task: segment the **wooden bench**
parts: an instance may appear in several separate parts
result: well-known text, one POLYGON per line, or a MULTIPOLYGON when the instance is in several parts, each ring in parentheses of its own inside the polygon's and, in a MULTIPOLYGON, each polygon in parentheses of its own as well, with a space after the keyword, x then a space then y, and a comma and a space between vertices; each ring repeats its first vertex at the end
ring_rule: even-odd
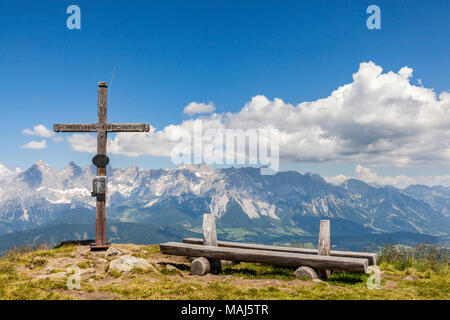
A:
POLYGON ((214 214, 203 214, 203 239, 193 238, 184 238, 183 243, 169 242, 160 244, 160 250, 163 254, 193 257, 198 258, 191 262, 191 273, 195 275, 203 275, 210 272, 216 274, 220 273, 221 265, 226 262, 245 262, 262 263, 290 267, 298 267, 294 273, 295 277, 306 277, 312 279, 319 277, 327 280, 330 276, 330 271, 367 272, 369 263, 376 266, 377 258, 376 253, 341 251, 330 251, 330 220, 320 220, 318 249, 295 248, 221 241, 217 240, 214 214))
POLYGON ((340 271, 359 272, 367 273, 368 259, 364 258, 341 257, 335 256, 322 256, 314 254, 309 254, 268 250, 242 248, 218 246, 208 246, 197 244, 170 242, 160 244, 160 250, 163 254, 194 257, 203 257, 209 259, 213 259, 260 263, 264 263, 282 266, 293 267, 307 266, 314 269, 323 269, 340 271))
MULTIPOLYGON (((232 242, 224 241, 217 241, 217 244, 219 247, 260 250, 293 253, 296 253, 314 255, 318 255, 318 249, 297 248, 291 247, 282 247, 278 246, 264 245, 245 243, 232 242)), ((377 254, 375 253, 362 252, 342 251, 330 250, 330 256, 341 257, 356 258, 367 259, 370 266, 371 265, 377 265, 377 254)), ((203 240, 199 238, 185 238, 182 243, 202 245, 203 244, 203 240)))

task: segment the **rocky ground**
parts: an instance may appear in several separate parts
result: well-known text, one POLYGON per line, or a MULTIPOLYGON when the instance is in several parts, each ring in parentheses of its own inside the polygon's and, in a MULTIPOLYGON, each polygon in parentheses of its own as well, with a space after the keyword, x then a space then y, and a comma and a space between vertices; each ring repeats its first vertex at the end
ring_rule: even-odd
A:
POLYGON ((223 267, 222 272, 218 275, 197 276, 190 274, 190 262, 188 258, 161 254, 157 245, 150 246, 126 244, 114 244, 108 251, 91 252, 89 246, 71 246, 48 250, 14 251, 0 259, 0 299, 7 299, 449 299, 450 287, 448 277, 431 273, 421 273, 414 270, 396 271, 387 266, 382 267, 381 289, 368 289, 365 282, 369 275, 363 274, 335 273, 328 281, 301 279, 293 277, 293 269, 263 265, 242 263, 223 267))

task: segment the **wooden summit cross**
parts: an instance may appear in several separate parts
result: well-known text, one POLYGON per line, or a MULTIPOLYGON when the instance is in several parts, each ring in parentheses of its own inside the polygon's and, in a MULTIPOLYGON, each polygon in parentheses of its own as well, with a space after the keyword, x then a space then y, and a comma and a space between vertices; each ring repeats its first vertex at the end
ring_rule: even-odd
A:
POLYGON ((107 132, 149 132, 149 124, 125 123, 107 123, 107 84, 104 82, 98 82, 98 122, 87 124, 54 124, 54 132, 97 132, 97 155, 92 159, 97 168, 97 176, 93 182, 93 189, 92 196, 97 197, 96 208, 96 229, 95 244, 90 246, 92 250, 105 250, 109 247, 106 243, 106 209, 105 205, 106 195, 106 167, 109 162, 107 155, 107 132))

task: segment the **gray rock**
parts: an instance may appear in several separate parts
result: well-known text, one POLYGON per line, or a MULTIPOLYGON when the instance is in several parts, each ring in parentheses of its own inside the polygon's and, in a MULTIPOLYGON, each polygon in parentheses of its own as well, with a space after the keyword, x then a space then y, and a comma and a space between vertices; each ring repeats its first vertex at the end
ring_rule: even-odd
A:
POLYGON ((81 255, 81 256, 85 256, 89 255, 90 251, 90 246, 80 246, 78 247, 77 248, 77 253, 81 255))
POLYGON ((34 280, 47 279, 58 279, 67 277, 67 273, 65 272, 58 272, 60 273, 55 273, 44 275, 39 275, 34 278, 34 280))
POLYGON ((141 258, 139 258, 127 255, 128 256, 123 256, 110 262, 109 269, 107 270, 112 270, 120 272, 130 272, 133 268, 137 268, 146 269, 150 267, 150 265, 145 259, 141 258))
POLYGON ((105 255, 107 257, 116 256, 122 254, 123 252, 123 251, 119 249, 112 246, 111 246, 106 250, 105 255))
POLYGON ((316 283, 325 283, 323 280, 319 279, 313 279, 312 281, 316 283))
POLYGON ((100 264, 108 263, 108 260, 107 260, 103 258, 99 258, 95 261, 100 264))
POLYGON ((405 280, 412 281, 420 279, 420 277, 416 275, 412 274, 412 275, 407 276, 402 279, 405 280))
POLYGON ((311 279, 313 280, 318 278, 317 273, 312 268, 305 266, 301 266, 294 272, 294 276, 298 278, 306 278, 311 279))
POLYGON ((81 269, 80 272, 81 275, 91 273, 95 273, 95 269, 93 268, 89 268, 85 269, 81 269))

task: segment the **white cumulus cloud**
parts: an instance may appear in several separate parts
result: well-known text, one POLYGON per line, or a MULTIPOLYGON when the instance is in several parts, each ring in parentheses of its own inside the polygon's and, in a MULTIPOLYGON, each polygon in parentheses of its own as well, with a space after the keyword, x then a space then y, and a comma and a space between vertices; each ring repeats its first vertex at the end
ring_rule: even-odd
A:
POLYGON ((82 134, 76 133, 71 136, 67 138, 73 150, 83 152, 96 153, 96 146, 97 140, 93 135, 89 134, 82 134))
POLYGON ((5 164, 0 163, 0 179, 1 179, 5 178, 10 177, 21 172, 21 169, 17 167, 11 169, 4 165, 5 164))
POLYGON ((54 133, 43 125, 39 123, 39 125, 34 126, 32 130, 27 128, 25 128, 22 132, 23 134, 37 136, 43 138, 51 138, 55 142, 60 142, 64 140, 63 137, 55 135, 54 133))
POLYGON ((204 103, 191 102, 184 108, 183 113, 190 115, 205 113, 211 113, 215 111, 215 107, 213 103, 212 102, 206 103, 208 104, 204 103))
MULTIPOLYGON (((280 147, 279 145, 280 161, 300 163, 334 161, 364 163, 370 166, 403 167, 421 165, 448 165, 450 158, 450 92, 435 93, 433 89, 411 84, 413 70, 409 67, 403 67, 397 72, 389 71, 384 73, 381 67, 372 62, 363 62, 354 74, 352 82, 339 87, 328 96, 322 99, 294 104, 288 103, 279 98, 269 99, 263 95, 254 96, 239 112, 231 113, 205 115, 199 119, 190 119, 177 124, 172 124, 159 131, 152 127, 150 133, 120 133, 108 142, 109 152, 134 156, 147 154, 157 156, 170 156, 172 148, 180 141, 184 129, 192 133, 194 121, 202 121, 204 130, 210 128, 219 130, 232 129, 243 129, 274 128, 279 130, 280 147)), ((95 137, 87 138, 87 134, 74 134, 69 140, 73 149, 79 151, 95 152, 95 137)), ((191 104, 184 109, 195 112, 197 103, 191 104)))
POLYGON ((22 131, 24 133, 22 134, 31 135, 35 135, 42 138, 50 138, 53 136, 53 132, 46 128, 44 125, 40 124, 35 126, 34 126, 32 130, 31 130, 27 128, 22 131))
POLYGON ((46 141, 47 140, 35 141, 33 140, 25 144, 20 146, 21 148, 36 149, 43 149, 47 148, 46 141))
POLYGON ((361 180, 367 183, 375 183, 379 185, 390 185, 394 186, 398 188, 404 188, 410 185, 419 184, 432 186, 436 185, 440 185, 450 187, 450 175, 432 176, 408 176, 404 175, 390 176, 380 176, 372 169, 358 164, 355 169, 355 176, 348 176, 340 174, 334 177, 325 177, 325 181, 336 184, 340 184, 346 180, 352 178, 356 179, 361 180))

